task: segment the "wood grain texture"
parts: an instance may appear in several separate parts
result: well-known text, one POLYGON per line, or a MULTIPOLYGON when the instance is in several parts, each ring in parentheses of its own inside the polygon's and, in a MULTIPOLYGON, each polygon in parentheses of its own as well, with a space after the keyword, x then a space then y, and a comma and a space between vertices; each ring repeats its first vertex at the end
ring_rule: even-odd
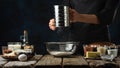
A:
POLYGON ((39 61, 42 57, 44 55, 35 55, 35 56, 30 59, 30 60, 34 60, 39 61))
POLYGON ((56 57, 49 55, 45 55, 41 60, 40 59, 36 65, 37 66, 48 66, 61 65, 62 59, 58 57, 56 57))
POLYGON ((89 68, 87 61, 81 56, 74 56, 76 57, 67 58, 63 58, 63 67, 66 68, 73 68, 73 67, 77 68, 81 67, 82 68, 89 68))
POLYGON ((8 61, 0 56, 0 68, 2 68, 8 61))
POLYGON ((16 60, 17 61, 11 61, 4 59, 1 57, 0 58, 0 68, 120 68, 120 57, 115 58, 113 61, 109 61, 98 59, 85 59, 85 58, 81 56, 77 56, 61 57, 55 57, 51 55, 43 55, 45 56, 39 55, 35 55, 35 56, 27 61, 24 61, 24 62, 16 60))
POLYGON ((18 61, 10 61, 4 65, 4 68, 16 68, 14 67, 18 68, 16 67, 21 68, 32 68, 36 62, 37 61, 24 61, 26 62, 18 61))
POLYGON ((95 68, 118 68, 118 63, 117 65, 116 61, 114 61, 110 62, 112 61, 99 60, 87 60, 89 64, 90 67, 95 68))
POLYGON ((31 58, 27 61, 22 62, 24 61, 17 61, 19 60, 14 61, 10 61, 4 65, 4 68, 33 68, 34 66, 37 62, 42 56, 43 55, 35 55, 35 56, 31 58))

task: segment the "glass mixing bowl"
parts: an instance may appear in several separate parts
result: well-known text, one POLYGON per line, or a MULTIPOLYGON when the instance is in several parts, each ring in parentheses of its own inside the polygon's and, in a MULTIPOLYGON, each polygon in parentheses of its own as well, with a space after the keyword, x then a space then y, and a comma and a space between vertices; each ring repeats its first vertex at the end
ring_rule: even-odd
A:
POLYGON ((74 54, 76 50, 78 44, 79 46, 79 43, 77 42, 46 42, 46 48, 49 54, 55 56, 68 56, 74 54))

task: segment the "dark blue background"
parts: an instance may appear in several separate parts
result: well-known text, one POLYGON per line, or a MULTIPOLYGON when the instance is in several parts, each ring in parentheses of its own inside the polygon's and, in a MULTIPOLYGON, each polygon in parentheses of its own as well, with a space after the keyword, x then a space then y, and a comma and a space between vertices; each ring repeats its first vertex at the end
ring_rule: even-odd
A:
MULTIPOLYGON (((59 4, 63 1, 61 0, 0 0, 0 46, 7 45, 7 42, 16 41, 20 41, 20 35, 22 35, 24 29, 28 30, 29 34, 29 40, 30 44, 36 45, 35 46, 36 53, 45 54, 46 52, 44 42, 53 41, 57 41, 56 33, 50 30, 48 26, 49 20, 50 19, 54 17, 53 9, 53 5, 55 4, 59 4)), ((110 33, 111 41, 117 44, 120 44, 120 30, 119 32, 120 26, 120 21, 119 19, 120 15, 119 10, 120 12, 120 8, 119 7, 117 14, 117 15, 114 21, 113 20, 113 24, 111 24, 109 28, 110 33)))

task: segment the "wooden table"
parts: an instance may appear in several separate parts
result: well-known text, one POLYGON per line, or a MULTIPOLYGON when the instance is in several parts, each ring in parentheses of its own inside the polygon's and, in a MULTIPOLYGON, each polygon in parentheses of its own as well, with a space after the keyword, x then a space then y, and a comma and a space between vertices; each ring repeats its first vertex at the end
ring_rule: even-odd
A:
POLYGON ((1 57, 0 58, 0 68, 120 68, 120 57, 115 58, 115 60, 111 62, 112 61, 107 61, 99 59, 85 59, 85 58, 81 56, 77 56, 61 57, 56 57, 49 55, 43 55, 45 56, 41 55, 35 55, 34 57, 29 60, 24 62, 16 60, 12 61, 4 59, 1 57))

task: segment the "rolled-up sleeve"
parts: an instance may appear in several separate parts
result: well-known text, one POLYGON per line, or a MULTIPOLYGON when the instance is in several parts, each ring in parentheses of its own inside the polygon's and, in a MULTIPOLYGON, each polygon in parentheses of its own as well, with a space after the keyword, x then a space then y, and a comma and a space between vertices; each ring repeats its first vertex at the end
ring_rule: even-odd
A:
POLYGON ((100 24, 105 25, 109 24, 108 25, 111 23, 112 23, 115 10, 117 5, 119 1, 117 0, 106 0, 105 7, 100 11, 96 13, 96 17, 97 15, 99 22, 100 20, 100 24))

